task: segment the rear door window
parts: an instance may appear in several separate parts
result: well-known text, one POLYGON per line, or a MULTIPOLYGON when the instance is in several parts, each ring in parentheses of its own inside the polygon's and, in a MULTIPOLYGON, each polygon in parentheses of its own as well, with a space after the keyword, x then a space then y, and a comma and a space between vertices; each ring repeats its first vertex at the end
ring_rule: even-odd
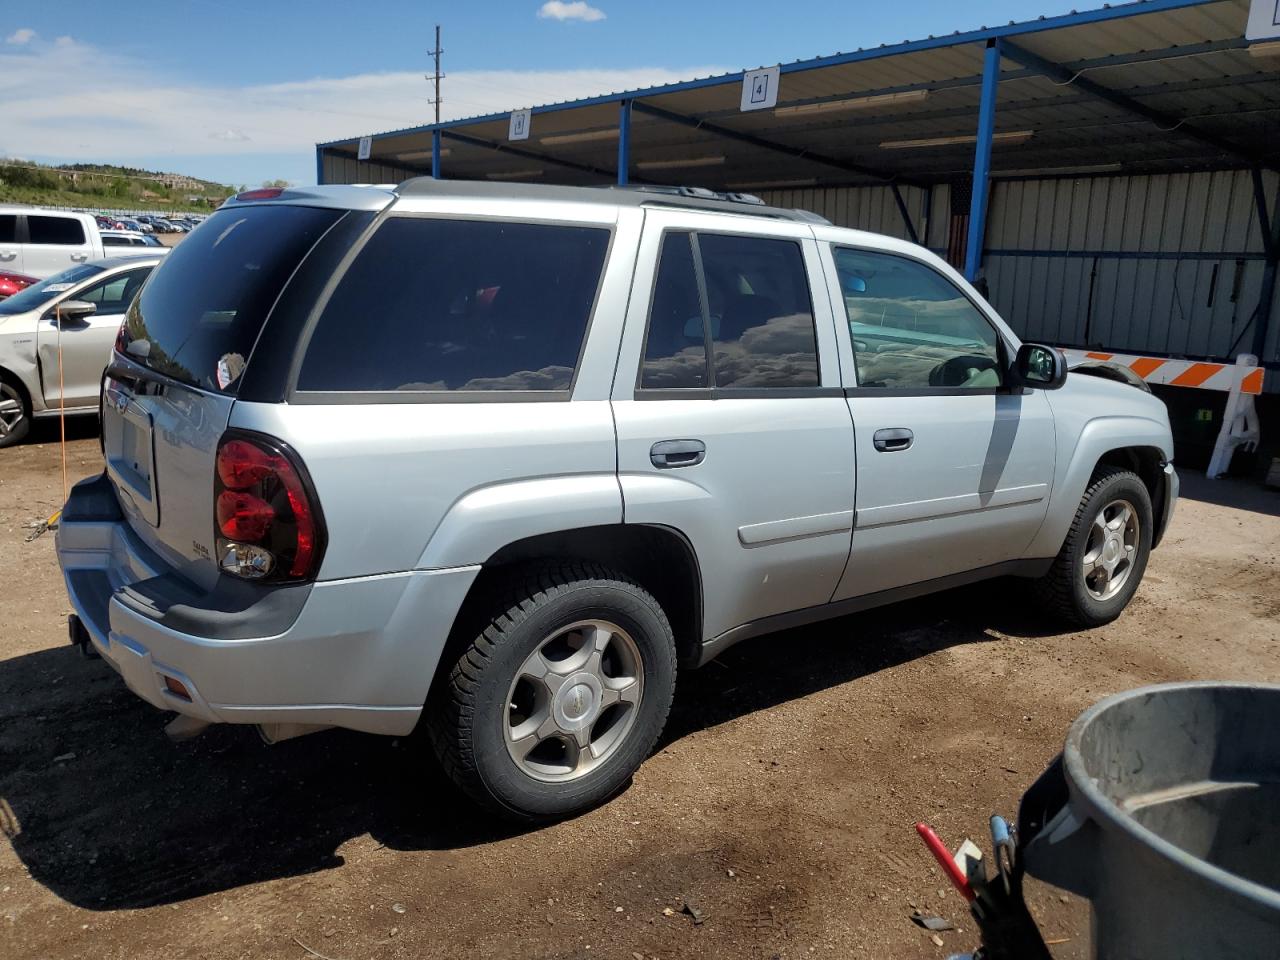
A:
POLYGON ((306 349, 297 384, 299 391, 350 392, 390 391, 435 393, 505 391, 566 392, 571 388, 608 250, 610 230, 595 227, 401 216, 390 218, 364 246, 327 303, 306 349))
POLYGON ((124 348, 131 358, 187 384, 233 394, 268 313, 290 276, 315 243, 341 215, 343 211, 282 204, 225 208, 212 215, 202 230, 187 237, 165 257, 125 317, 124 348))
POLYGON ((702 388, 709 385, 704 329, 690 234, 672 232, 664 236, 654 290, 639 386, 643 389, 675 389, 702 388))
POLYGON ((33 244, 64 245, 83 245, 86 241, 83 227, 79 219, 68 217, 46 216, 28 214, 27 218, 29 238, 29 242, 33 244))
POLYGON ((0 214, 0 243, 12 243, 17 241, 17 214, 0 214))
POLYGON ((812 305, 801 246, 792 240, 710 234, 697 235, 707 292, 708 310, 711 321, 716 386, 746 388, 771 387, 818 387, 819 381, 816 334, 812 305))
POLYGON ((815 320, 802 249, 794 240, 717 234, 673 232, 664 237, 655 282, 638 388, 642 389, 739 388, 816 388, 820 384, 815 320), (708 343, 711 349, 711 361, 706 360, 708 343))

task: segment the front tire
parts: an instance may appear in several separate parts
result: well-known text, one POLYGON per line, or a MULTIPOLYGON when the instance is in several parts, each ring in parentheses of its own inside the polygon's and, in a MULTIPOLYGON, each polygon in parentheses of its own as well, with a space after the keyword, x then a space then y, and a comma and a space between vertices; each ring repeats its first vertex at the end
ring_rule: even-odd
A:
POLYGON ((562 818, 600 804, 621 790, 651 751, 664 726, 674 692, 677 658, 672 631, 663 609, 647 591, 624 576, 593 564, 575 563, 517 570, 511 575, 515 583, 505 598, 490 600, 488 623, 444 670, 448 670, 428 706, 428 736, 447 774, 472 799, 510 818, 528 821, 562 818))
POLYGON ((6 375, 0 375, 0 449, 21 442, 29 432, 32 416, 31 407, 22 389, 6 375))
POLYGON ((1128 604, 1140 584, 1149 556, 1154 528, 1152 507, 1147 487, 1135 473, 1116 466, 1099 465, 1083 497, 1065 541, 1049 572, 1035 583, 1035 591, 1042 603, 1057 617, 1077 627, 1092 628, 1114 621, 1128 604))

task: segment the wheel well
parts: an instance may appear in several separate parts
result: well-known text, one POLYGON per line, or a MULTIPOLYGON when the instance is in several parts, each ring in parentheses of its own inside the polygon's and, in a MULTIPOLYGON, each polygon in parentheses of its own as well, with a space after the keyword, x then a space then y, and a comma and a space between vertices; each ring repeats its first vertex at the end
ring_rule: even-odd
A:
POLYGON ((543 561, 591 560, 629 577, 652 594, 665 611, 673 630, 681 663, 694 662, 701 648, 702 586, 695 552, 686 538, 672 527, 616 524, 574 529, 530 537, 504 546, 485 562, 464 603, 458 619, 463 628, 477 616, 488 616, 492 611, 475 611, 475 599, 488 595, 495 580, 509 574, 513 567, 543 561))
POLYGON ((0 379, 13 385, 22 395, 26 403, 29 410, 31 410, 33 406, 31 395, 21 377, 4 367, 0 365, 0 379))
POLYGON ((1108 451, 1098 461, 1099 466, 1104 464, 1116 466, 1133 471, 1141 478, 1149 493, 1152 505, 1153 516, 1156 526, 1153 547, 1163 532, 1159 526, 1164 515, 1165 486, 1163 480, 1164 456, 1158 448, 1150 447, 1125 447, 1108 451))

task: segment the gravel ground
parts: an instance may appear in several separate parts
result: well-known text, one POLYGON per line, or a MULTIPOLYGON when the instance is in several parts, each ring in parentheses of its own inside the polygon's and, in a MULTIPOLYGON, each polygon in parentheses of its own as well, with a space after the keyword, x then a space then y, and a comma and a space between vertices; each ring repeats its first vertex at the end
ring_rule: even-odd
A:
MULTIPOLYGON (((166 717, 130 695, 102 662, 82 660, 66 643, 66 599, 50 535, 26 545, 27 524, 52 512, 62 498, 56 428, 44 423, 31 444, 0 452, 0 824, 0 955, 7 958, 470 957, 570 958, 779 957, 939 958, 977 944, 973 924, 913 835, 912 823, 927 818, 949 841, 982 836, 991 811, 1014 815, 1019 797, 1060 748, 1069 721, 1103 695, 1154 681, 1213 678, 1280 680, 1280 496, 1255 486, 1187 477, 1175 522, 1128 613, 1108 628, 1073 634, 1044 621, 1009 581, 982 585, 745 643, 702 671, 682 677, 668 731, 629 789, 603 808, 556 826, 518 832, 492 823, 455 796, 419 744, 333 731, 267 748, 250 729, 221 728, 176 747, 161 734, 166 717), (908 919, 914 907, 938 912, 960 926, 937 945, 908 919), (699 926, 680 910, 688 900, 706 915, 699 926)), ((1088 957, 1088 905, 1038 884, 1030 890, 1032 908, 1059 959, 1088 957)), ((74 423, 68 458, 72 480, 101 469, 95 434, 74 423)))

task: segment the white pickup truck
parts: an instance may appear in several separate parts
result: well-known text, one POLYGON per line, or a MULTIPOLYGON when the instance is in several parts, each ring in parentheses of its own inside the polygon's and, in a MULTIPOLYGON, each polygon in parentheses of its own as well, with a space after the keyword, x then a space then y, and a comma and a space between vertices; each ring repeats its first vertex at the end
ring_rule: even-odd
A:
POLYGON ((106 248, 97 222, 92 214, 19 206, 0 206, 0 269, 44 279, 78 264, 120 253, 115 247, 106 248))

